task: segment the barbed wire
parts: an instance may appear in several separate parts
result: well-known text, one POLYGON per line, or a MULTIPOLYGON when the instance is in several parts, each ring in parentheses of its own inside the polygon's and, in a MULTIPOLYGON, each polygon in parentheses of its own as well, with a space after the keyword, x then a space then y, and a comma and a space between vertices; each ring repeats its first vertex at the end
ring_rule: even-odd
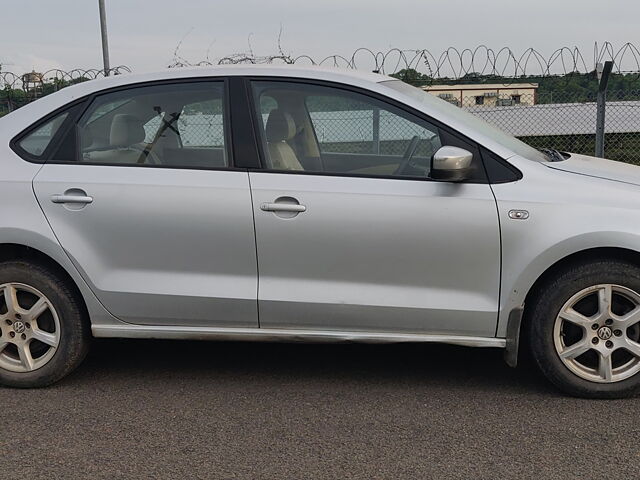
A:
MULTIPOLYGON (((294 56, 285 52, 282 46, 282 26, 277 39, 277 53, 269 55, 256 55, 251 45, 251 37, 248 38, 248 51, 230 54, 216 59, 209 59, 209 53, 213 43, 208 46, 206 59, 195 62, 188 61, 180 53, 184 38, 176 46, 169 68, 234 64, 296 64, 321 65, 346 68, 371 70, 386 74, 392 74, 413 69, 420 74, 425 82, 440 80, 459 80, 471 76, 498 77, 502 80, 532 77, 564 76, 572 74, 587 74, 593 72, 597 64, 611 59, 614 63, 614 73, 640 74, 640 47, 628 42, 617 48, 610 42, 595 43, 591 61, 587 61, 581 49, 577 47, 561 47, 546 56, 534 48, 527 48, 521 54, 508 47, 493 49, 485 45, 462 49, 450 47, 437 54, 427 49, 406 49, 392 48, 386 51, 375 51, 365 47, 356 48, 349 56, 334 54, 319 58, 306 54, 294 56)), ((104 76, 103 69, 75 69, 69 70, 53 69, 44 72, 19 74, 8 71, 0 71, 0 88, 24 88, 27 83, 53 84, 74 83, 104 76)), ((122 65, 111 69, 109 73, 115 75, 132 72, 129 67, 122 65)))
POLYGON ((173 60, 168 67, 173 68, 192 66, 207 66, 229 64, 270 64, 274 63, 323 65, 356 69, 365 69, 387 74, 397 73, 403 70, 414 70, 433 79, 459 79, 469 75, 495 76, 504 78, 560 76, 577 73, 587 74, 594 71, 597 64, 609 60, 614 61, 614 73, 640 73, 640 48, 633 43, 626 43, 617 48, 611 43, 594 44, 593 57, 589 63, 579 47, 560 47, 547 56, 535 48, 527 48, 520 54, 507 46, 496 50, 482 44, 474 48, 458 49, 452 46, 437 54, 427 49, 406 49, 392 48, 386 51, 375 51, 365 47, 358 48, 349 56, 336 54, 318 58, 305 54, 296 56, 284 53, 281 44, 281 32, 278 38, 278 52, 271 55, 255 55, 251 48, 246 52, 230 54, 214 60, 206 59, 191 63, 179 54, 181 42, 175 50, 173 60))

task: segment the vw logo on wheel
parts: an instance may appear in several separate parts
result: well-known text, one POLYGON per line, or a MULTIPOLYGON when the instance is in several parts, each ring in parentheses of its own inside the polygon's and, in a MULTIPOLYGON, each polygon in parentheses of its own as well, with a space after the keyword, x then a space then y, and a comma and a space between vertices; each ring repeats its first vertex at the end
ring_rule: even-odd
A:
POLYGON ((598 329, 597 333, 598 337, 602 340, 607 340, 611 338, 613 334, 613 333, 610 327, 606 326, 602 326, 602 327, 598 329))
POLYGON ((24 323, 20 321, 16 321, 13 325, 13 328, 16 333, 20 334, 24 332, 26 327, 24 323))

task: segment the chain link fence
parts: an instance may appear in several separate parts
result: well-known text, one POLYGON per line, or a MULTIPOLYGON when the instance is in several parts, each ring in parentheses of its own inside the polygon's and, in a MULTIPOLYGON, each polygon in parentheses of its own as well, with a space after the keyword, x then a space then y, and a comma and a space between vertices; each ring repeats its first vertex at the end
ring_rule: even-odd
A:
MULTIPOLYGON (((190 148, 221 148, 224 144, 224 123, 222 114, 212 114, 201 112, 196 113, 182 114, 176 123, 176 127, 179 133, 183 147, 190 148)), ((153 142, 163 123, 163 116, 159 115, 149 120, 144 126, 145 134, 144 142, 149 143, 153 142)))
MULTIPOLYGON (((76 69, 68 71, 55 69, 44 72, 38 72, 34 71, 22 74, 6 71, 0 71, 0 117, 37 99, 57 91, 64 87, 104 76, 104 70, 94 69, 76 69)), ((110 75, 115 75, 132 72, 127 66, 118 66, 110 70, 110 75)))
POLYGON ((328 109, 311 112, 310 116, 320 148, 323 153, 336 153, 369 154, 388 156, 403 156, 413 138, 417 138, 422 141, 417 145, 413 155, 417 157, 426 156, 432 149, 429 142, 438 139, 434 128, 430 128, 417 124, 389 111, 371 108, 367 110, 351 111, 347 110, 335 111, 328 109))
MULTIPOLYGON (((484 93, 480 95, 464 92, 462 99, 462 108, 507 132, 536 148, 548 148, 594 156, 595 148, 596 116, 597 108, 595 94, 556 92, 549 92, 542 96, 534 94, 510 93, 484 93)), ((606 106, 605 129, 605 156, 610 159, 636 164, 640 164, 640 100, 619 100, 627 98, 640 98, 640 92, 626 91, 609 92, 606 106)), ((510 90, 517 86, 511 85, 505 88, 510 90)))

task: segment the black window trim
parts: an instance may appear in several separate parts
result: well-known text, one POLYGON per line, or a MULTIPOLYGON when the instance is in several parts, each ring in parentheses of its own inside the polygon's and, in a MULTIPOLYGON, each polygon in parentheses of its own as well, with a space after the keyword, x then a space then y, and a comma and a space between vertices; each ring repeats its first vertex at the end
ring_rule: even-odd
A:
POLYGON ((258 132, 255 127, 253 117, 250 85, 247 79, 242 76, 230 77, 229 83, 231 114, 230 118, 231 122, 231 129, 233 134, 232 143, 237 162, 237 167, 245 170, 252 169, 261 168, 261 161, 259 150, 258 132))
MULTIPOLYGON (((494 158, 513 173, 514 177, 506 182, 507 183, 522 179, 522 173, 517 168, 489 149, 440 121, 412 107, 387 96, 365 89, 351 85, 332 81, 296 77, 264 76, 245 76, 246 81, 247 95, 253 121, 253 128, 258 139, 259 120, 253 91, 252 82, 273 82, 305 84, 335 88, 356 93, 390 105, 413 116, 421 119, 446 132, 451 136, 457 138, 462 142, 470 144, 478 151, 484 175, 484 181, 465 181, 461 183, 479 184, 506 183, 500 181, 490 182, 484 158, 481 153, 482 149, 486 150, 493 154, 494 158)), ((260 167, 249 168, 253 171, 258 171, 266 173, 344 177, 370 178, 385 179, 442 182, 442 181, 424 177, 363 174, 282 170, 266 169, 264 145, 262 141, 258 141, 257 146, 260 159, 260 167)))
MULTIPOLYGON (((231 116, 232 110, 232 102, 229 85, 232 79, 239 77, 221 76, 199 76, 175 79, 166 79, 142 82, 136 82, 96 91, 62 106, 38 120, 13 137, 9 144, 11 149, 22 158, 31 163, 88 166, 103 166, 133 168, 177 169, 186 170, 227 171, 246 171, 246 168, 236 167, 234 154, 231 116), (73 135, 77 135, 77 123, 91 106, 96 97, 115 92, 146 87, 196 82, 222 82, 224 86, 223 94, 226 101, 224 108, 225 149, 228 157, 228 165, 223 167, 213 167, 170 165, 136 164, 116 164, 104 162, 89 162, 52 160, 50 155, 55 152, 72 127, 75 131, 73 135), (78 105, 82 105, 75 114, 66 119, 54 136, 52 140, 40 157, 34 157, 19 146, 19 142, 25 137, 45 124, 59 114, 78 105)), ((76 155, 80 155, 80 149, 76 138, 76 155)))

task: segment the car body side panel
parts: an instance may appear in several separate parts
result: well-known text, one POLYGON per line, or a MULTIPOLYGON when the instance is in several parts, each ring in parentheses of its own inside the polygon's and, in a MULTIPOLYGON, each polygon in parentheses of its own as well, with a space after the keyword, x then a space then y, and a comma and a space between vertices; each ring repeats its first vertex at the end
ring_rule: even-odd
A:
POLYGON ((498 301, 500 259, 498 222, 494 198, 488 185, 442 183, 429 181, 252 172, 250 176, 254 205, 259 266, 259 302, 261 327, 402 332, 486 336, 494 336, 498 301), (275 213, 261 210, 261 204, 271 202, 280 197, 295 197, 307 210, 292 218, 281 218, 275 213))
POLYGON ((205 171, 157 168, 46 164, 34 179, 34 188, 40 203, 59 241, 96 295, 114 316, 129 323, 163 325, 257 327, 257 279, 253 220, 247 171, 205 171), (78 210, 51 201, 51 196, 76 188, 84 189, 94 202, 78 210))
MULTIPOLYGON (((549 166, 523 158, 511 157, 514 153, 494 140, 473 132, 470 127, 452 122, 450 118, 378 83, 390 78, 371 74, 336 72, 318 69, 242 66, 234 67, 187 69, 132 76, 125 75, 83 83, 62 90, 30 104, 0 119, 0 161, 2 165, 0 199, 0 215, 8 220, 0 229, 0 243, 16 243, 30 246, 44 252, 64 267, 79 287, 85 299, 94 325, 124 324, 104 308, 91 289, 97 292, 110 278, 102 275, 96 284, 89 282, 87 266, 62 249, 40 209, 34 201, 31 180, 42 166, 20 160, 8 146, 11 138, 40 118, 63 105, 101 90, 133 83, 168 80, 176 78, 257 75, 316 79, 347 84, 367 89, 403 102, 451 126, 509 161, 523 173, 523 179, 516 182, 491 186, 497 200, 502 238, 502 282, 500 290, 499 319, 495 335, 505 337, 509 311, 522 305, 529 290, 538 277, 554 263, 578 251, 598 247, 621 247, 638 251, 640 247, 640 231, 638 217, 640 194, 636 186, 574 173, 561 171, 562 165, 549 166), (507 215, 510 209, 527 209, 530 213, 528 220, 513 220, 507 215)), ((315 295, 320 291, 337 308, 336 314, 350 309, 339 288, 322 290, 324 284, 321 280, 311 292, 315 295)), ((280 290, 262 291, 274 301, 273 313, 290 315, 290 310, 278 308, 280 290)), ((487 298, 481 295, 482 326, 490 325, 487 298)), ((449 309, 455 293, 453 288, 448 294, 439 296, 443 311, 449 309)), ((412 318, 411 308, 424 306, 398 297, 394 301, 407 307, 404 311, 412 318)), ((373 308, 383 313, 384 308, 379 300, 371 302, 373 308)), ((279 193, 275 186, 262 185, 273 194, 279 193)), ((460 325, 471 325, 471 313, 460 325)), ((374 326, 384 321, 385 314, 374 320, 374 326)), ((151 287, 159 279, 149 274, 151 287)), ((133 315, 140 321, 146 314, 139 312, 133 315)), ((177 275, 178 288, 185 286, 177 275)), ((174 315, 167 315, 164 320, 171 322, 174 315)), ((478 334, 473 328, 466 330, 471 334, 478 334)), ((166 199, 170 209, 176 206, 166 199)), ((157 297, 150 295, 147 299, 156 301, 157 297)), ((57 179, 65 182, 63 173, 57 179)), ((202 290, 196 297, 208 294, 202 290)), ((128 253, 136 262, 135 254, 128 253)), ((148 325, 154 322, 147 317, 148 325)), ((309 304, 307 297, 302 303, 309 304)))
POLYGON ((2 165, 0 177, 2 184, 0 191, 0 218, 6 219, 0 227, 0 249, 2 244, 13 244, 25 246, 37 250, 46 255, 59 264, 70 276, 77 286, 84 300, 93 323, 104 325, 120 325, 121 323, 108 312, 95 296, 89 287, 84 281, 58 242, 35 199, 31 180, 40 169, 41 165, 27 163, 17 157, 8 147, 8 139, 4 139, 3 144, 0 148, 0 157, 2 165))
POLYGON ((534 283, 550 266, 574 253, 593 248, 612 247, 640 250, 640 193, 637 186, 563 171, 521 158, 514 157, 509 160, 523 172, 523 179, 516 182, 491 186, 497 199, 501 224, 503 251, 503 264, 500 314, 496 336, 505 337, 509 312, 524 303, 527 294, 534 283), (525 220, 509 218, 508 212, 513 209, 529 211, 529 218, 525 220))

